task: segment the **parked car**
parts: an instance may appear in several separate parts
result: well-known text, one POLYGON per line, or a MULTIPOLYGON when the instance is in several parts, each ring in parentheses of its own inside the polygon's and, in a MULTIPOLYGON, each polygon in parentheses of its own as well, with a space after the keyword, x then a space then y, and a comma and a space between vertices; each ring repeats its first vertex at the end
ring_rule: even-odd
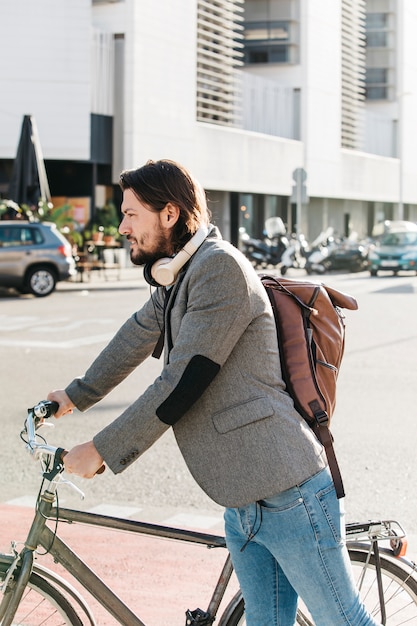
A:
POLYGON ((0 287, 12 287, 23 293, 30 293, 38 297, 45 297, 54 291, 57 282, 65 280, 76 273, 75 262, 72 255, 71 245, 53 223, 42 223, 14 220, 0 222, 0 287))
POLYGON ((380 238, 386 234, 392 232, 404 232, 408 231, 417 232, 417 223, 408 221, 400 220, 385 220, 374 225, 372 232, 372 238, 376 240, 380 238))
POLYGON ((370 251, 368 256, 370 272, 371 276, 376 276, 379 270, 391 270, 395 275, 400 271, 415 271, 417 274, 417 232, 409 231, 389 232, 382 236, 370 251))

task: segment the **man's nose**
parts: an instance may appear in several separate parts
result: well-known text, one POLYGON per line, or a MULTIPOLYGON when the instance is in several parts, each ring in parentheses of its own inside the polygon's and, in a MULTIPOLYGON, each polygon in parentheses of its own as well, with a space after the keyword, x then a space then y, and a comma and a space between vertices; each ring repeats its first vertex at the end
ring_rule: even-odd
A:
POLYGON ((126 220, 124 216, 122 219, 122 220, 119 225, 118 230, 121 235, 124 235, 128 234, 129 230, 128 231, 126 220))

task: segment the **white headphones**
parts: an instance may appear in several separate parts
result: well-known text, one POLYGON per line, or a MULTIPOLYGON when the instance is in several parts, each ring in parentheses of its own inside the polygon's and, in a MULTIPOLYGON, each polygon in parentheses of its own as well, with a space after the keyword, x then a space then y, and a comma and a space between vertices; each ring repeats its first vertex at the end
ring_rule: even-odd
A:
POLYGON ((201 245, 207 236, 209 231, 207 227, 201 226, 180 251, 173 257, 163 258, 159 259, 151 265, 149 264, 144 266, 144 276, 148 283, 154 286, 169 286, 173 284, 177 277, 179 270, 186 264, 201 245))

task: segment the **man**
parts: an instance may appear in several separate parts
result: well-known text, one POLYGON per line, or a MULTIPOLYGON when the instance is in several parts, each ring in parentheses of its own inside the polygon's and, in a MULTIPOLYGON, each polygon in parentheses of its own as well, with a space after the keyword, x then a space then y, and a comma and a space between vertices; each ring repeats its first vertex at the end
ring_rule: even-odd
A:
POLYGON ((172 426, 186 463, 197 482, 212 499, 225 507, 226 539, 245 599, 247 626, 294 625, 298 593, 304 598, 318 626, 367 626, 375 624, 360 603, 350 575, 350 563, 343 541, 342 517, 322 447, 294 407, 282 380, 275 326, 268 298, 252 266, 237 249, 222 239, 218 229, 209 224, 209 214, 203 189, 182 166, 170 161, 149 162, 139 169, 123 172, 120 181, 123 192, 121 233, 128 238, 132 263, 145 266, 145 277, 156 286, 162 277, 165 286, 158 286, 142 309, 127 321, 82 377, 71 382, 65 390, 52 391, 47 398, 59 402, 57 418, 77 408, 83 412, 105 396, 154 351, 162 332, 164 343, 164 367, 160 376, 136 401, 89 442, 74 447, 65 458, 66 471, 92 478, 104 462, 115 474, 123 471, 172 426))

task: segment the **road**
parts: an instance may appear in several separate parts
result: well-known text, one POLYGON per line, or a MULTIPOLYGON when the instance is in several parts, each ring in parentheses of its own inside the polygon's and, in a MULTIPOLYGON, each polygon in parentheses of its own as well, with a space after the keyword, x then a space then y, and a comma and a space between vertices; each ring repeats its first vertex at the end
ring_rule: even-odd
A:
MULTIPOLYGON (((347 334, 345 354, 339 378, 337 409, 331 425, 346 490, 345 508, 347 520, 362 520, 381 517, 399 520, 409 533, 410 556, 417 557, 417 509, 414 499, 414 480, 417 475, 416 436, 415 428, 417 329, 417 278, 411 275, 370 277, 367 273, 354 274, 333 274, 317 279, 357 297, 360 310, 346 313, 347 334)), ((27 408, 45 397, 49 390, 63 387, 74 377, 81 374, 125 319, 133 313, 150 294, 139 269, 128 268, 119 282, 94 276, 90 283, 61 283, 56 293, 44 299, 0 293, 0 336, 2 392, 1 406, 2 422, 0 468, 1 472, 0 503, 29 504, 36 494, 39 479, 28 460, 18 436, 27 408)), ((168 433, 122 475, 114 476, 108 471, 91 481, 77 480, 77 485, 87 494, 83 501, 66 486, 61 491, 61 505, 136 516, 149 521, 167 521, 217 531, 221 529, 221 507, 211 502, 194 482, 177 450, 172 434, 168 433)), ((48 442, 67 447, 86 440, 117 415, 159 375, 161 363, 151 358, 96 407, 84 414, 78 413, 55 422, 55 428, 48 431, 48 442)), ((292 276, 301 278, 304 274, 293 271, 292 276)))

